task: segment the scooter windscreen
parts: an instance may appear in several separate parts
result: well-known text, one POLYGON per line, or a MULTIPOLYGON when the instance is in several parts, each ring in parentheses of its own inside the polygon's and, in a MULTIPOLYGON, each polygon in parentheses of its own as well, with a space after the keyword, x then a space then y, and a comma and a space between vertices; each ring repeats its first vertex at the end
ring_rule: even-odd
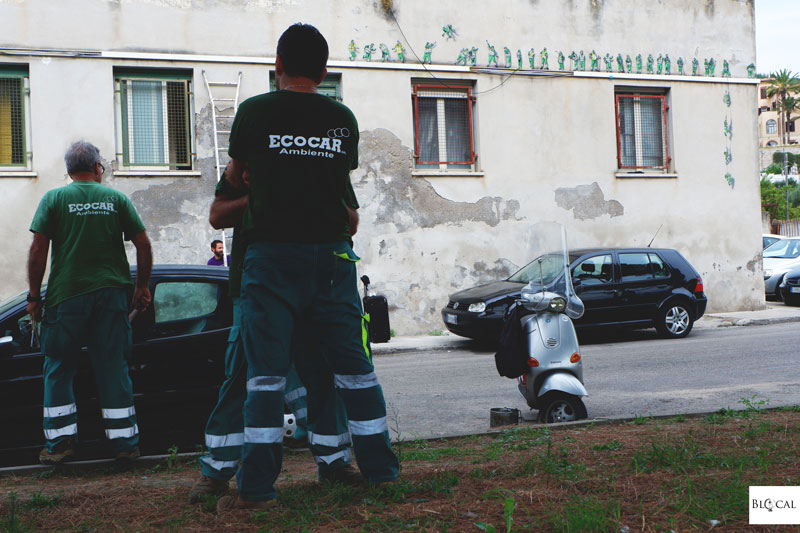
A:
POLYGON ((525 307, 535 311, 543 311, 549 308, 553 311, 566 313, 571 319, 577 319, 584 315, 584 305, 575 293, 571 280, 566 242, 566 230, 561 224, 553 222, 540 222, 531 227, 530 237, 532 255, 537 258, 527 266, 523 275, 527 278, 528 284, 520 291, 525 307), (563 306, 557 301, 558 297, 564 300, 563 306))

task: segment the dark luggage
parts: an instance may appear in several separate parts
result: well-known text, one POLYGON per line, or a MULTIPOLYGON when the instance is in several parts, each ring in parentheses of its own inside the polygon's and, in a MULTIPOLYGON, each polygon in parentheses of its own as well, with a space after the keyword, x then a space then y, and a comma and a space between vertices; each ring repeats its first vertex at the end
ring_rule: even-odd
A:
POLYGON ((368 331, 371 343, 385 343, 390 341, 390 328, 387 299, 382 295, 368 295, 368 288, 370 281, 368 276, 365 275, 360 278, 364 286, 364 296, 363 298, 364 312, 369 315, 368 331))
POLYGON ((501 332, 497 351, 495 355, 495 360, 498 373, 502 376, 514 379, 519 377, 527 371, 527 365, 528 357, 526 339, 520 321, 525 315, 530 314, 522 305, 514 304, 506 312, 501 332))

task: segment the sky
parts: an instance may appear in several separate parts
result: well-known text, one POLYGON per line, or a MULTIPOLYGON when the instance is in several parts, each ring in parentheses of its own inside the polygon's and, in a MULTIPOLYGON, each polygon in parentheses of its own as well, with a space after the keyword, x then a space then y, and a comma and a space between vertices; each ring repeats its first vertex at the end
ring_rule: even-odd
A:
POLYGON ((796 74, 800 74, 800 0, 755 0, 755 7, 757 72, 767 74, 786 68, 796 74))

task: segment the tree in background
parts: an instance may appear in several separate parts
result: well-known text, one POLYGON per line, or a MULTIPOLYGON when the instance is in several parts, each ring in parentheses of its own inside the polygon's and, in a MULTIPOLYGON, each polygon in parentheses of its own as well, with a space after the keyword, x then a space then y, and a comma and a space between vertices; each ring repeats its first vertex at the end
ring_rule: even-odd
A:
MULTIPOLYGON (((798 108, 790 109, 792 102, 787 100, 794 94, 800 93, 800 79, 787 69, 782 69, 776 73, 772 73, 766 93, 767 97, 778 96, 779 124, 779 133, 781 137, 782 144, 788 144, 787 126, 788 116, 794 110, 798 108)), ((795 101, 794 105, 797 105, 795 101)))

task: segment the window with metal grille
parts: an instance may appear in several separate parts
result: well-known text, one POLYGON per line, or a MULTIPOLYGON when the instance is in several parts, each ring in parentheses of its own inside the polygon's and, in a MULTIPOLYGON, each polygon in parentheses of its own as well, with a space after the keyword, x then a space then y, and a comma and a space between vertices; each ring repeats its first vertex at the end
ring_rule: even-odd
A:
POLYGON ((777 132, 777 121, 773 119, 769 119, 766 123, 766 133, 769 134, 776 134, 777 132))
POLYGON ((616 93, 616 100, 618 163, 620 169, 668 169, 670 161, 667 139, 667 113, 666 96, 662 94, 628 94, 616 93))
POLYGON ((181 170, 190 170, 192 166, 191 111, 191 72, 157 71, 124 71, 116 73, 121 147, 121 164, 128 168, 142 167, 181 170))
POLYGON ((27 167, 26 127, 26 94, 27 68, 15 66, 0 66, 0 167, 27 167))
MULTIPOLYGON (((341 86, 341 74, 337 73, 329 73, 317 87, 317 92, 340 102, 343 100, 341 86)), ((270 71, 270 91, 276 91, 275 71, 270 71)))
POLYGON ((474 148, 473 127, 473 114, 472 110, 474 101, 470 87, 466 87, 414 84, 413 96, 415 143, 415 166, 419 169, 427 168, 444 170, 451 169, 471 169, 475 162, 476 156, 474 148))

